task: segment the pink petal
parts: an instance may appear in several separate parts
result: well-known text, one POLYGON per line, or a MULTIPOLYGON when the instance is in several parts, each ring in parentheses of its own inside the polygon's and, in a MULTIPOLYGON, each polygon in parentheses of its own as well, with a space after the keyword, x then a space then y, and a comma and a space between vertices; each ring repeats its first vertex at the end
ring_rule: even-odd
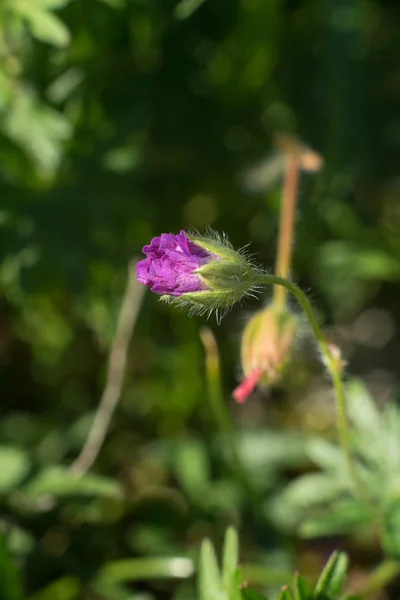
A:
POLYGON ((259 382, 262 376, 263 372, 260 368, 252 372, 237 388, 233 391, 232 395, 236 402, 243 403, 253 391, 259 382))

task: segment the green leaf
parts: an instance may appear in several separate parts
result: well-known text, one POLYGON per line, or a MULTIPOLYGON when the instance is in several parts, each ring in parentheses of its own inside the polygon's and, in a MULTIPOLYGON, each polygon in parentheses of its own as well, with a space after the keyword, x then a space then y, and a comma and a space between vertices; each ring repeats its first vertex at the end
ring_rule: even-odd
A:
POLYGON ((307 452, 311 460, 317 464, 323 471, 334 472, 341 471, 343 464, 343 456, 341 448, 333 443, 321 438, 312 438, 307 445, 307 452))
POLYGON ((30 462, 26 454, 21 450, 12 446, 0 446, 0 493, 8 492, 18 486, 26 476, 30 468, 30 462))
POLYGON ((286 487, 282 495, 282 500, 292 506, 299 508, 306 508, 313 504, 324 503, 337 498, 338 494, 343 489, 343 485, 336 479, 322 472, 317 473, 312 473, 301 476, 288 485, 286 487))
POLYGON ((399 560, 400 556, 400 500, 395 500, 385 509, 384 529, 382 539, 383 548, 390 557, 399 560))
POLYGON ((32 2, 21 2, 15 3, 15 10, 28 22, 32 35, 41 41, 55 46, 60 48, 64 48, 69 44, 71 36, 69 31, 62 21, 49 11, 32 2))
POLYGON ((111 562, 102 567, 96 579, 98 583, 102 583, 113 584, 139 580, 149 580, 167 578, 186 578, 192 576, 194 572, 194 564, 189 558, 183 557, 176 557, 158 558, 154 558, 122 559, 111 562))
POLYGON ((286 585, 281 589, 279 597, 279 600, 294 600, 293 595, 288 586, 286 585))
POLYGON ((82 595, 82 588, 81 584, 77 578, 70 576, 65 576, 51 583, 41 590, 30 597, 29 600, 77 600, 82 595))
POLYGON ((266 596, 265 596, 260 592, 259 591, 254 589, 255 588, 244 588, 242 591, 242 596, 243 600, 267 600, 266 596))
POLYGON ((346 399, 347 399, 349 415, 358 429, 370 435, 376 434, 377 428, 377 423, 380 421, 382 414, 378 409, 376 403, 368 391, 365 385, 362 381, 354 379, 346 385, 346 399))
POLYGON ((199 576, 198 580, 199 590, 199 596, 200 600, 225 600, 225 595, 223 590, 221 577, 215 552, 213 545, 209 539, 204 539, 201 545, 199 567, 199 576))
POLYGON ((370 523, 370 513, 357 500, 344 500, 339 503, 332 504, 331 508, 327 507, 323 513, 311 519, 305 520, 300 527, 300 535, 305 538, 309 538, 328 535, 332 534, 347 533, 360 527, 370 523))
POLYGON ((244 581, 243 576, 243 572, 241 567, 236 567, 233 575, 231 579, 231 586, 229 590, 227 590, 228 598, 230 600, 242 600, 243 596, 242 595, 242 590, 244 581))
POLYGON ((42 8, 43 9, 51 10, 58 9, 62 8, 71 2, 71 0, 35 0, 36 4, 42 8))
POLYGON ((311 584, 302 576, 297 572, 295 574, 293 587, 294 591, 295 600, 312 600, 313 596, 313 590, 311 584))
POLYGON ((336 282, 338 277, 349 277, 353 279, 357 278, 370 280, 375 278, 379 281, 392 281, 397 280, 400 275, 400 270, 398 261, 392 256, 380 248, 362 247, 343 241, 334 241, 325 244, 320 252, 319 262, 324 265, 324 269, 331 272, 331 282, 336 282))
POLYGON ((225 590, 229 593, 232 587, 237 569, 238 557, 238 536, 236 530, 232 527, 227 529, 225 537, 222 566, 222 579, 225 590))
POLYGON ((254 585, 259 585, 263 587, 271 586, 274 587, 279 587, 283 585, 292 578, 292 573, 288 570, 272 566, 268 566, 264 564, 243 564, 240 570, 242 574, 242 579, 250 581, 254 585))
POLYGON ((4 534, 0 533, 0 600, 22 600, 23 596, 22 590, 21 577, 19 571, 14 563, 8 548, 7 540, 4 534))
POLYGON ((60 163, 63 150, 63 144, 70 136, 72 132, 71 124, 62 113, 56 111, 40 101, 33 90, 25 86, 20 86, 14 101, 11 106, 4 126, 7 136, 22 148, 36 166, 39 173, 45 176, 51 176, 60 163))
POLYGON ((197 440, 190 440, 182 443, 176 448, 175 463, 176 475, 183 489, 187 492, 189 496, 197 496, 203 492, 210 477, 210 470, 209 459, 203 443, 197 440))
POLYGON ((289 466, 302 466, 309 463, 306 452, 307 448, 307 440, 304 435, 293 432, 277 432, 273 430, 257 429, 252 428, 240 434, 239 439, 239 443, 240 451, 246 463, 255 467, 265 468, 266 464, 270 467, 279 468, 289 466))
POLYGON ((119 584, 108 583, 103 581, 99 582, 91 583, 90 589, 99 595, 94 597, 97 598, 107 600, 155 600, 153 595, 145 593, 132 593, 132 590, 127 586, 119 584))
POLYGON ((60 497, 65 496, 95 496, 113 498, 121 498, 122 496, 120 488, 116 482, 108 478, 92 474, 88 474, 80 478, 72 474, 67 468, 61 467, 50 467, 41 471, 38 476, 28 483, 22 490, 29 499, 34 500, 43 495, 48 494, 60 497))
POLYGON ((331 556, 323 570, 316 584, 314 596, 315 600, 336 600, 340 596, 347 573, 348 565, 348 556, 343 552, 339 552, 335 551, 331 556))

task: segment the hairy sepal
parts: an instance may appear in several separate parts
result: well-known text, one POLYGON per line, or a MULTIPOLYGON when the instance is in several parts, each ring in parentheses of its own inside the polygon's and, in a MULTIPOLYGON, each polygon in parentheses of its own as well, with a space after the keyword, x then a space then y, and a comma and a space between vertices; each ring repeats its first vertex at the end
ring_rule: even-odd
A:
POLYGON ((256 282, 256 276, 251 266, 246 261, 234 259, 234 260, 222 258, 208 263, 196 271, 200 276, 202 280, 209 289, 220 292, 231 292, 245 294, 253 287, 256 282))
POLYGON ((223 290, 210 290, 198 292, 194 292, 186 293, 178 297, 174 297, 165 295, 161 297, 161 300, 178 307, 188 310, 191 315, 207 315, 207 319, 215 312, 218 323, 234 305, 241 301, 244 297, 252 294, 257 291, 255 287, 247 290, 230 288, 223 290))

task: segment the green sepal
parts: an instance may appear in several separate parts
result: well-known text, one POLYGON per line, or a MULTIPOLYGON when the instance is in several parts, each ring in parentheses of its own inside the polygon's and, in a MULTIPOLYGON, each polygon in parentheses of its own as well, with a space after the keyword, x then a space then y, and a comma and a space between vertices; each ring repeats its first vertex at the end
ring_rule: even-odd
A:
POLYGON ((245 262, 244 264, 227 259, 217 259, 211 261, 203 266, 196 270, 201 279, 210 289, 219 291, 226 290, 238 290, 243 294, 250 290, 256 281, 255 273, 249 264, 245 262))

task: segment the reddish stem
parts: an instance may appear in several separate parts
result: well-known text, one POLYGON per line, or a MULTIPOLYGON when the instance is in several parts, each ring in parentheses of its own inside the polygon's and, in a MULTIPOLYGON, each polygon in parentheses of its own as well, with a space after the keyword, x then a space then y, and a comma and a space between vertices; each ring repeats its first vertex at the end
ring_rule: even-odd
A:
MULTIPOLYGON (((287 159, 283 191, 279 230, 279 236, 275 274, 283 278, 287 278, 290 270, 294 230, 297 194, 300 166, 300 161, 298 156, 294 154, 288 154, 287 159)), ((283 286, 275 286, 274 294, 276 306, 284 307, 287 290, 283 286)))

